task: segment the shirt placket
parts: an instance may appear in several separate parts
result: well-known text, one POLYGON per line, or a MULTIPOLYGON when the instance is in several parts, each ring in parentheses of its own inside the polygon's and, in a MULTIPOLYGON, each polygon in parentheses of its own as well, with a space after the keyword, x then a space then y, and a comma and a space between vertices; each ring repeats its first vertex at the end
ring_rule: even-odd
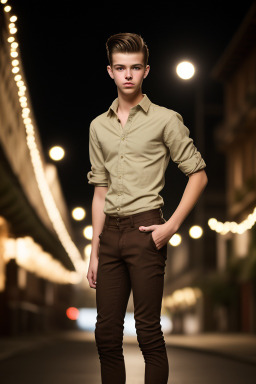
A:
POLYGON ((118 214, 122 215, 122 209, 125 197, 124 196, 124 185, 125 167, 124 163, 126 152, 127 138, 133 119, 135 112, 135 110, 131 109, 131 110, 126 123, 124 127, 123 128, 119 119, 117 119, 119 126, 120 127, 122 132, 120 138, 120 142, 118 156, 118 164, 117 175, 118 179, 117 198, 117 205, 116 209, 118 214))

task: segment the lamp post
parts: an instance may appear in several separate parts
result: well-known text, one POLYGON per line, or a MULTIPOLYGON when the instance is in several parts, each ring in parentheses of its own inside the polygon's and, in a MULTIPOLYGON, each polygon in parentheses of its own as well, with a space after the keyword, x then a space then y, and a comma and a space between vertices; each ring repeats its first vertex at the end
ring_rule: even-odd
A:
MULTIPOLYGON (((203 156, 205 151, 204 144, 204 123, 203 92, 203 84, 200 77, 199 79, 198 77, 195 92, 195 135, 197 144, 203 156)), ((194 77, 196 73, 196 69, 192 62, 184 61, 179 63, 176 67, 176 72, 179 78, 185 81, 187 81, 194 77)))
MULTIPOLYGON (((203 82, 201 77, 197 78, 195 90, 195 106, 194 104, 195 112, 194 117, 195 133, 195 137, 196 147, 198 147, 199 151, 202 155, 203 158, 205 154, 204 120, 204 114, 203 91, 203 82)), ((176 67, 176 72, 179 78, 186 82, 193 78, 197 72, 196 68, 190 61, 184 61, 179 63, 176 67)), ((202 195, 196 205, 194 209, 194 219, 197 224, 203 228, 204 224, 205 211, 204 206, 204 195, 202 195)), ((203 264, 203 242, 199 241, 196 245, 196 258, 199 265, 202 266, 203 264)))

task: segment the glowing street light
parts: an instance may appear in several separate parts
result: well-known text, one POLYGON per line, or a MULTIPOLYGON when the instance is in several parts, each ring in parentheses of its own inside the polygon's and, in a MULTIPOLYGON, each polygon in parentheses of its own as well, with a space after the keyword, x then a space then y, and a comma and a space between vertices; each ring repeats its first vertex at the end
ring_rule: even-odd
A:
POLYGON ((193 239, 197 239, 201 237, 203 233, 203 230, 201 226, 195 225, 190 228, 189 233, 190 237, 195 238, 193 239))
POLYGON ((91 254, 91 250, 92 248, 91 244, 89 244, 85 246, 84 250, 84 254, 85 260, 89 260, 91 254))
POLYGON ((180 235, 176 233, 176 234, 173 235, 169 241, 169 243, 173 246, 178 246, 181 242, 182 239, 180 235))
POLYGON ((62 160, 65 154, 65 152, 63 148, 59 146, 56 146, 52 147, 49 151, 49 155, 52 160, 58 161, 62 160))
POLYGON ((83 231, 83 234, 86 239, 91 240, 92 240, 93 234, 93 230, 92 225, 89 225, 85 227, 83 231))
POLYGON ((75 220, 80 221, 84 219, 86 215, 86 213, 84 209, 85 208, 79 207, 77 207, 72 210, 72 216, 75 220))
POLYGON ((176 68, 176 72, 178 76, 184 80, 186 80, 191 79, 194 75, 195 71, 195 67, 194 66, 191 62, 186 61, 182 61, 184 62, 179 63, 176 68))

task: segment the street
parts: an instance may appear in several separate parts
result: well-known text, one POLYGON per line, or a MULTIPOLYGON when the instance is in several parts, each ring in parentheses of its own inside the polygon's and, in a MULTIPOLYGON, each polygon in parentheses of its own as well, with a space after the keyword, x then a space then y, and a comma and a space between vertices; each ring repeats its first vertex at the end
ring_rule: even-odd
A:
MULTIPOLYGON (((92 339, 89 340, 72 334, 67 337, 63 336, 54 337, 36 345, 32 348, 28 348, 10 357, 0 361, 1 380, 1 384, 75 384, 100 384, 100 365, 95 344, 92 339)), ((227 358, 181 348, 176 348, 168 347, 168 353, 170 372, 168 384, 254 384, 256 376, 256 365, 239 362, 227 358)), ((136 343, 124 342, 124 352, 126 367, 127 379, 126 384, 144 384, 144 361, 140 350, 136 343)))

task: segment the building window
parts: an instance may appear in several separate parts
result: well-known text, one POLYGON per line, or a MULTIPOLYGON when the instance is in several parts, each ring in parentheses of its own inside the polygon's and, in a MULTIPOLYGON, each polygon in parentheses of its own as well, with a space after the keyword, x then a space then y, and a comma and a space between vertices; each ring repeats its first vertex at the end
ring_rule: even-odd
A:
POLYGON ((252 147, 253 152, 252 156, 253 162, 253 173, 256 178, 256 136, 254 139, 254 145, 252 147))
POLYGON ((242 187, 243 181, 243 158, 241 149, 237 148, 234 154, 234 166, 233 170, 234 174, 233 173, 234 181, 234 187, 235 189, 240 188, 242 187))

